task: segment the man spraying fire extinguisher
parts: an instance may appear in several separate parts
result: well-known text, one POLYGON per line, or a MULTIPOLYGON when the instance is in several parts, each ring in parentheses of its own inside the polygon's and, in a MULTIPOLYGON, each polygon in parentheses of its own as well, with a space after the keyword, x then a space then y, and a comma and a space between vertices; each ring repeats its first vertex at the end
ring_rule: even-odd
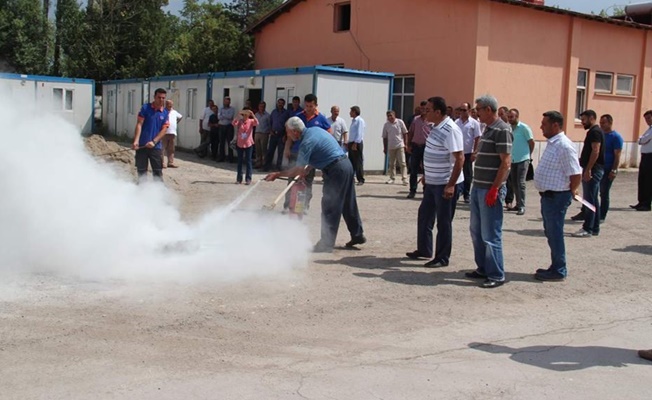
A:
POLYGON ((313 252, 332 252, 335 242, 341 218, 343 216, 352 239, 345 245, 349 248, 366 243, 356 198, 353 167, 340 146, 330 133, 319 127, 306 128, 302 120, 297 117, 291 117, 286 123, 286 134, 294 141, 301 140, 296 165, 284 171, 271 173, 265 177, 265 181, 273 181, 279 177, 305 177, 311 169, 321 169, 323 176, 323 195, 321 205, 321 238, 314 247, 313 252))

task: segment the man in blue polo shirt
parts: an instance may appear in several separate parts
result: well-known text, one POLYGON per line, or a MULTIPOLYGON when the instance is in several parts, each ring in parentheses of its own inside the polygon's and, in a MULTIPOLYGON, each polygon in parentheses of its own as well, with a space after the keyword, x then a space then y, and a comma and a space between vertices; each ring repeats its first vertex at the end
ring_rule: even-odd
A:
POLYGON ((169 113, 165 107, 166 93, 164 89, 160 88, 155 90, 154 101, 143 105, 138 115, 132 147, 136 152, 135 159, 139 182, 147 175, 148 163, 151 165, 154 179, 163 182, 162 171, 162 147, 161 140, 165 136, 169 123, 168 119, 169 113))
POLYGON ((617 176, 624 142, 623 138, 617 131, 613 130, 613 117, 609 114, 605 114, 600 117, 599 125, 604 135, 605 150, 604 157, 604 173, 600 183, 600 220, 604 221, 608 212, 610 201, 610 192, 613 182, 617 176))
POLYGON ((342 215, 351 235, 351 240, 345 244, 350 248, 356 245, 366 243, 356 199, 353 168, 341 147, 329 132, 319 127, 307 128, 301 119, 297 117, 291 117, 286 124, 286 132, 289 138, 295 141, 301 140, 296 166, 284 171, 271 173, 266 176, 265 180, 272 181, 281 176, 288 177, 302 176, 306 174, 305 166, 309 166, 315 169, 321 169, 324 177, 321 222, 321 238, 314 248, 313 252, 332 252, 342 215))
MULTIPOLYGON (((301 119, 306 127, 319 127, 331 133, 331 126, 326 117, 317 110, 317 97, 313 94, 307 94, 304 98, 304 109, 300 112, 294 115, 301 119)), ((301 142, 301 139, 295 141, 288 137, 286 148, 290 147, 289 166, 295 166, 298 155, 301 142)), ((312 193, 312 186, 315 175, 315 170, 313 169, 305 176, 306 190, 306 197, 305 210, 309 210, 312 193)), ((288 193, 285 200, 284 209, 289 209, 290 198, 288 193)))

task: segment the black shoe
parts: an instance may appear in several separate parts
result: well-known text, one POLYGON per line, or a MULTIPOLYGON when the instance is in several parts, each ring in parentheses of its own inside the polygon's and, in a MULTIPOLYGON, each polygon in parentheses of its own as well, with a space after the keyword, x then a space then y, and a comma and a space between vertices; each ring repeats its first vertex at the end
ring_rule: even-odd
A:
POLYGON ((642 206, 640 203, 635 204, 637 205, 630 205, 629 207, 633 209, 636 209, 642 206))
POLYGON ((415 197, 416 193, 417 192, 413 192, 411 190, 407 196, 408 199, 413 199, 415 197))
POLYGON ((516 209, 517 213, 515 214, 520 216, 525 214, 525 209, 524 207, 520 207, 516 209))
POLYGON ((464 203, 468 204, 470 203, 470 199, 467 195, 467 197, 464 197, 463 202, 464 200, 464 203))
POLYGON ((546 269, 540 268, 538 269, 537 269, 535 274, 544 273, 549 271, 549 269, 546 269))
POLYGON ((408 258, 415 260, 422 258, 429 258, 429 256, 422 255, 422 254, 415 250, 416 251, 405 253, 408 258))
POLYGON ((470 271, 472 272, 467 272, 464 274, 466 278, 477 279, 484 279, 488 278, 486 276, 481 274, 476 271, 470 271))
POLYGON ((518 211, 519 209, 519 207, 515 206, 513 207, 506 207, 506 211, 511 211, 509 212, 518 211))
POLYGON ((366 237, 363 235, 361 235, 357 237, 352 237, 352 239, 344 245, 348 248, 353 248, 355 245, 362 244, 366 243, 367 241, 366 237))
POLYGON ((583 212, 579 212, 579 213, 571 217, 571 220, 576 221, 582 221, 584 220, 584 216, 583 212))
POLYGON ((565 280, 565 276, 553 271, 546 270, 541 272, 537 271, 538 272, 534 274, 534 278, 540 281, 551 281, 556 282, 565 280))
POLYGON ((450 263, 439 260, 434 259, 424 264, 424 267, 429 268, 439 268, 448 266, 449 264, 450 263))
POLYGON ((496 288, 503 285, 506 282, 504 281, 497 281, 489 279, 486 279, 482 284, 481 282, 480 287, 483 288, 496 288))
POLYGON ((361 181, 356 184, 359 186, 365 185, 363 184, 366 182, 363 181, 361 181))
POLYGON ((640 206, 634 209, 637 211, 641 211, 648 212, 652 210, 652 208, 650 207, 640 206))

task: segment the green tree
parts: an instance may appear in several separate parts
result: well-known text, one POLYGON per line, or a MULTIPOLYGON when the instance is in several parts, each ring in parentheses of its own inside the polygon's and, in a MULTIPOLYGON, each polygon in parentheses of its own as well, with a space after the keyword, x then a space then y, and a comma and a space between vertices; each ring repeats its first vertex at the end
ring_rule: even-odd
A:
POLYGON ((43 13, 42 1, 38 0, 0 0, 0 57, 20 73, 33 74, 47 74, 49 70, 49 59, 47 51, 50 35, 49 24, 43 13))
POLYGON ((252 41, 248 36, 244 35, 233 14, 222 5, 209 0, 205 3, 200 3, 195 0, 186 0, 181 14, 182 18, 181 32, 177 38, 180 47, 187 56, 183 63, 184 67, 180 73, 196 73, 235 70, 250 68, 253 64, 251 55, 252 41))
POLYGON ((270 11, 283 3, 283 0, 232 0, 226 4, 226 9, 231 12, 233 18, 243 30, 261 18, 270 11))

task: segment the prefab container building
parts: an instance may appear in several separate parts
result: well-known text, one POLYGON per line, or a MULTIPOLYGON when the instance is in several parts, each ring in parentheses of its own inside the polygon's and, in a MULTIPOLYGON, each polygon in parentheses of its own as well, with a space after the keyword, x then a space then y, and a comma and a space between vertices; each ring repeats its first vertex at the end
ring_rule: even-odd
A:
POLYGON ((142 105, 149 100, 149 82, 145 79, 127 79, 108 81, 102 83, 102 118, 103 124, 111 134, 133 136, 137 115, 142 105))
POLYGON ((303 99, 306 94, 314 93, 318 98, 320 112, 329 117, 331 105, 340 106, 340 115, 350 127, 351 120, 349 113, 350 107, 356 105, 360 107, 362 117, 366 123, 364 161, 366 171, 384 171, 386 163, 382 148, 382 127, 386 120, 386 110, 391 109, 393 74, 362 71, 322 66, 306 67, 227 72, 157 77, 146 80, 127 80, 106 82, 103 87, 104 105, 103 120, 110 132, 132 136, 138 110, 142 103, 150 101, 154 90, 160 87, 168 90, 168 97, 174 101, 175 107, 184 117, 178 127, 178 147, 190 149, 199 145, 199 122, 208 99, 213 99, 221 109, 225 95, 230 97, 232 106, 239 111, 248 99, 255 110, 260 101, 266 101, 268 113, 272 111, 278 98, 284 98, 289 106, 294 95, 303 99), (142 102, 135 104, 133 98, 141 98, 142 92, 142 102))
POLYGON ((94 100, 95 84, 93 80, 84 79, 0 73, 0 91, 7 93, 14 103, 22 102, 35 105, 42 110, 47 110, 61 117, 75 126, 83 134, 90 134, 93 130, 94 100))
MULTIPOLYGON (((202 117, 210 91, 211 79, 211 73, 204 73, 202 74, 155 77, 149 79, 150 91, 150 96, 144 101, 148 102, 152 101, 155 89, 162 88, 167 91, 167 99, 171 99, 174 104, 174 108, 183 115, 183 119, 179 123, 177 127, 177 146, 188 149, 194 148, 200 144, 199 122, 202 117)), ((131 124, 135 124, 135 120, 131 124)))

